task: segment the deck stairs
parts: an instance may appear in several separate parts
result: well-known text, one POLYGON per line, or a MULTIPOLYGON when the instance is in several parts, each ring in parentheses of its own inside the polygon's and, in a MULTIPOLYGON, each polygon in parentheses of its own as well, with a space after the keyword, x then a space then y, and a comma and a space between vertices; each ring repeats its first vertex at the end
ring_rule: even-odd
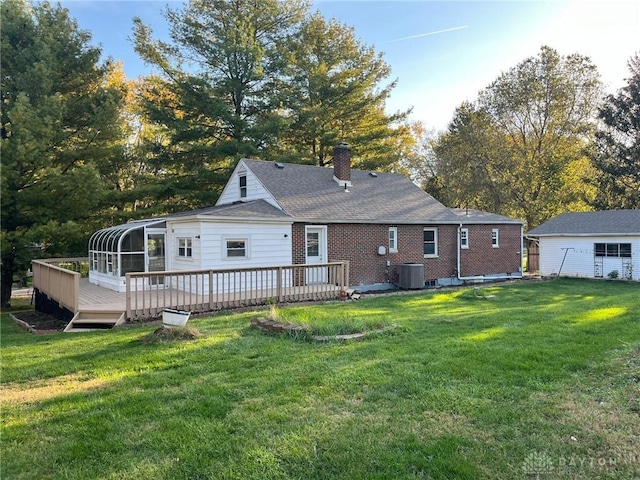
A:
POLYGON ((63 331, 65 332, 80 332, 110 329, 125 322, 125 311, 86 310, 79 310, 63 331))

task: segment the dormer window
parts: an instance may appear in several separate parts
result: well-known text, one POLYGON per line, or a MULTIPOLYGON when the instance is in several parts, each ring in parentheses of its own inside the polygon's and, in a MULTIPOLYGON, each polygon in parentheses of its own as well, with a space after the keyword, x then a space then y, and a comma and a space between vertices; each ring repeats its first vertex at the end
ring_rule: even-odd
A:
POLYGON ((247 179, 246 174, 243 174, 239 175, 239 186, 240 198, 246 198, 247 196, 247 179))

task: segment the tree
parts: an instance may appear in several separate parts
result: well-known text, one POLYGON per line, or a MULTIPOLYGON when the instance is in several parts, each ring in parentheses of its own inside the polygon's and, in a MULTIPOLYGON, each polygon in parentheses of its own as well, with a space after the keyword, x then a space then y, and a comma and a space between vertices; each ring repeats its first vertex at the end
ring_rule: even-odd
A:
POLYGON ((326 21, 318 12, 304 21, 301 31, 292 40, 286 78, 284 102, 291 124, 287 131, 282 159, 324 166, 331 162, 333 147, 342 140, 352 145, 355 155, 355 166, 367 169, 388 169, 398 164, 405 149, 411 147, 413 139, 409 126, 405 122, 408 111, 389 115, 385 113, 385 103, 395 85, 395 81, 382 85, 390 75, 390 67, 373 47, 360 44, 352 29, 333 19, 326 21))
POLYGON ((215 202, 235 160, 242 156, 254 156, 277 142, 284 123, 278 111, 276 84, 281 75, 284 44, 309 7, 303 0, 266 0, 259 2, 248 0, 192 0, 182 9, 165 11, 165 16, 170 25, 171 44, 153 40, 151 30, 139 20, 135 19, 134 42, 136 50, 147 63, 158 68, 160 75, 148 77, 140 86, 141 108, 149 123, 157 126, 162 148, 155 148, 155 158, 151 161, 157 173, 152 180, 153 188, 165 208, 187 208, 215 202))
POLYGON ((542 47, 538 56, 526 59, 514 68, 502 74, 481 93, 477 102, 460 106, 446 133, 438 139, 435 149, 438 160, 438 174, 455 206, 464 206, 488 209, 492 211, 525 219, 529 229, 567 209, 580 210, 589 209, 589 199, 595 194, 584 178, 592 174, 588 161, 584 154, 584 147, 593 134, 595 113, 600 96, 601 84, 597 70, 588 58, 577 54, 564 57, 549 47, 542 47))
POLYGON ((119 154, 121 145, 118 141, 122 133, 118 119, 122 90, 106 83, 111 69, 108 64, 99 64, 100 50, 89 45, 90 35, 80 29, 64 8, 46 3, 31 4, 20 0, 4 0, 1 5, 1 108, 0 145, 2 150, 1 211, 1 305, 10 304, 12 280, 15 273, 26 268, 36 247, 40 256, 77 254, 86 249, 84 219, 89 218, 100 205, 105 190, 99 174, 100 165, 104 160, 119 154))
POLYGON ((616 95, 608 95, 599 111, 599 117, 603 124, 596 134, 590 155, 594 165, 598 172, 597 183, 599 190, 594 206, 601 209, 630 208, 640 208, 640 54, 636 54, 629 60, 628 65, 631 75, 626 81, 627 85, 621 88, 616 95))

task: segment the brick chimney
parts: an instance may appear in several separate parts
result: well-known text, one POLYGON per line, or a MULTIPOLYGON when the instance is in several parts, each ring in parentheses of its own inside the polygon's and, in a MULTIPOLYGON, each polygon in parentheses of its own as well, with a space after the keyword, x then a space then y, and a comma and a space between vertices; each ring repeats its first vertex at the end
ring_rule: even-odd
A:
POLYGON ((342 186, 351 186, 351 150, 347 143, 342 142, 334 147, 333 157, 334 179, 337 182, 342 186))

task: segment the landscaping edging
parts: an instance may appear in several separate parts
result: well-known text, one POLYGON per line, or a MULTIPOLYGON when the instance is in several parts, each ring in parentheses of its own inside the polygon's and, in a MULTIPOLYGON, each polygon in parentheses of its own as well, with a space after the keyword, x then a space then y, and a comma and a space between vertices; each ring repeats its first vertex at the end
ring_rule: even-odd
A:
MULTIPOLYGON (((256 318, 251 321, 252 326, 263 332, 271 334, 276 334, 289 333, 293 334, 309 332, 309 328, 299 325, 279 322, 265 318, 256 318)), ((375 330, 350 334, 338 335, 331 336, 315 335, 309 337, 314 341, 322 343, 333 341, 340 341, 344 342, 353 341, 360 341, 369 336, 384 333, 388 331, 397 329, 399 327, 396 323, 387 327, 375 330)))
POLYGON ((40 330, 36 329, 24 321, 16 317, 13 313, 9 313, 10 318, 20 327, 28 331, 29 333, 37 335, 50 334, 54 334, 62 332, 56 329, 40 330))

